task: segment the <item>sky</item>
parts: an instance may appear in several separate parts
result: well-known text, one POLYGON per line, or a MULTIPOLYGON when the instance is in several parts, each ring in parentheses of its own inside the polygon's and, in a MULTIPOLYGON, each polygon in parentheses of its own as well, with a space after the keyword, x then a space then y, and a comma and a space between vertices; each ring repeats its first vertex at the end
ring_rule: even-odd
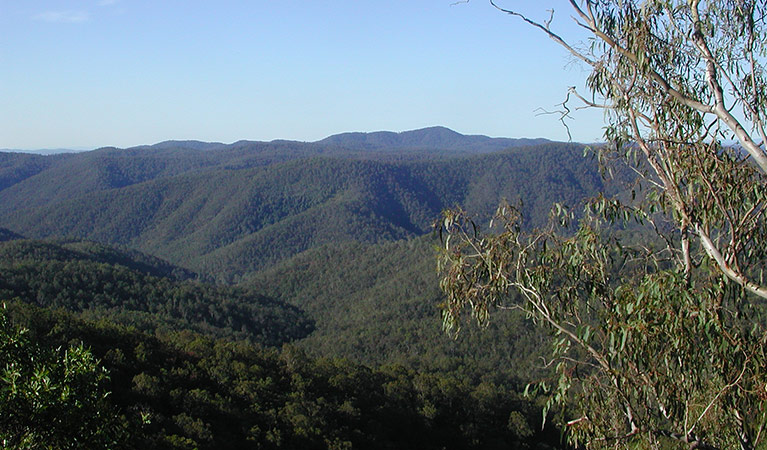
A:
MULTIPOLYGON (((440 125, 465 134, 568 140, 567 132, 555 115, 540 114, 542 110, 555 110, 564 99, 569 86, 583 87, 587 72, 544 34, 493 8, 486 0, 457 3, 452 0, 230 0, 207 1, 185 0, 0 0, 0 141, 0 148, 13 149, 128 147, 174 139, 219 142, 284 139, 314 141, 336 133, 352 131, 401 131, 440 125)), ((501 6, 520 7, 537 20, 547 19, 552 6, 555 11, 553 29, 578 40, 565 0, 538 1, 500 0, 501 6)), ((569 123, 574 141, 591 142, 602 139, 603 117, 599 111, 578 111, 569 123)))

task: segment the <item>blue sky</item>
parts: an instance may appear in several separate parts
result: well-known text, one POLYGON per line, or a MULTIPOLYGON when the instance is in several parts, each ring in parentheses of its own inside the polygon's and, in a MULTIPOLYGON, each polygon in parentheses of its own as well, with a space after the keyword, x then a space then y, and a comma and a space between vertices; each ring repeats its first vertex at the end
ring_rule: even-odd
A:
MULTIPOLYGON (((566 141, 568 135, 554 116, 537 115, 536 108, 553 109, 563 100, 568 86, 583 86, 585 72, 547 37, 493 8, 484 0, 452 5, 452 0, 332 0, 322 1, 256 0, 246 1, 144 0, 0 0, 0 147, 21 149, 116 146, 125 147, 174 139, 218 141, 289 139, 312 141, 344 131, 408 130, 440 124, 462 133, 512 137, 544 137, 566 141)), ((574 141, 595 141, 602 136, 602 118, 600 112, 581 112, 570 123, 574 141)), ((549 1, 557 13, 554 25, 567 34, 574 30, 564 0, 549 1)), ((508 0, 507 5, 523 4, 535 18, 547 18, 545 2, 508 0)))

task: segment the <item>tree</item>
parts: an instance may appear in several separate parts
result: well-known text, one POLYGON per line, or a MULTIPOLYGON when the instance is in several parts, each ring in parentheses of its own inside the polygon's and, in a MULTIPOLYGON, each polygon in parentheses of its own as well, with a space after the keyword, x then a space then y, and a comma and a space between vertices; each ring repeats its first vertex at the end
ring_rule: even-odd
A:
POLYGON ((106 383, 109 376, 92 355, 82 344, 56 349, 40 346, 30 338, 28 330, 16 327, 7 319, 4 303, 0 310, 0 447, 14 449, 116 448, 121 437, 117 416, 107 401, 106 383))
POLYGON ((593 151, 608 172, 623 163, 637 174, 636 183, 621 199, 599 197, 589 202, 581 216, 559 206, 549 227, 529 233, 521 231, 519 212, 502 204, 488 232, 480 232, 462 210, 446 211, 439 226, 443 244, 438 266, 447 299, 444 306, 444 328, 457 333, 465 310, 483 324, 495 306, 522 308, 535 320, 553 329, 554 383, 533 386, 548 395, 547 409, 560 407, 571 443, 594 448, 628 446, 653 449, 672 441, 693 448, 764 448, 767 422, 767 332, 763 313, 767 290, 764 272, 767 255, 765 116, 767 109, 765 66, 767 58, 767 2, 752 0, 701 1, 697 0, 569 0, 573 17, 588 38, 583 45, 571 43, 553 30, 553 10, 546 20, 535 20, 528 14, 490 2, 496 8, 540 30, 592 70, 587 80, 588 96, 571 89, 562 105, 563 120, 571 113, 570 101, 577 99, 586 106, 606 110, 608 144, 593 151), (656 237, 649 243, 636 244, 636 233, 644 226, 656 237))

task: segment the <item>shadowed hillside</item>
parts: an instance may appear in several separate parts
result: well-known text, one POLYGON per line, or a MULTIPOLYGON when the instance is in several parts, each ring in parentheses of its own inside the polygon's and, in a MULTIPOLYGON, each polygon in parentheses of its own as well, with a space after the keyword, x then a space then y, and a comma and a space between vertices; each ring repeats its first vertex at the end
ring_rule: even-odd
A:
POLYGON ((27 240, 13 240, 0 243, 0 299, 18 299, 43 307, 61 308, 88 316, 105 318, 151 332, 159 330, 180 330, 189 329, 217 336, 244 339, 268 345, 277 345, 304 337, 311 332, 312 325, 297 308, 246 290, 188 281, 194 274, 153 257, 135 252, 126 252, 85 241, 58 243, 27 240))
POLYGON ((468 326, 455 341, 442 331, 439 308, 442 298, 435 269, 434 247, 439 242, 435 236, 427 235, 415 239, 377 244, 351 243, 323 246, 305 252, 271 268, 262 271, 243 282, 258 291, 298 305, 316 320, 316 330, 300 344, 309 351, 322 356, 339 356, 370 364, 401 364, 426 370, 458 373, 475 381, 488 380, 528 379, 540 365, 540 356, 549 350, 541 346, 545 335, 526 322, 521 313, 511 311, 498 317, 486 330, 468 326))

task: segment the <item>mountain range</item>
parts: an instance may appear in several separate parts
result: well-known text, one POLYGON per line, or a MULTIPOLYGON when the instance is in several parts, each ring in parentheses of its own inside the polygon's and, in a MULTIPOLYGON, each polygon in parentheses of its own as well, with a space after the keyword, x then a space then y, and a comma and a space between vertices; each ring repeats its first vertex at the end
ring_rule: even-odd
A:
MULTIPOLYGON (((542 428, 540 405, 521 397, 522 386, 542 374, 540 358, 546 354, 547 331, 531 325, 519 311, 503 311, 485 328, 467 326, 455 340, 441 331, 440 306, 443 300, 435 267, 435 247, 441 243, 433 228, 445 208, 464 208, 483 228, 502 200, 521 207, 527 229, 545 224, 554 201, 577 207, 599 192, 620 193, 621 188, 605 186, 597 160, 584 156, 585 144, 463 135, 441 126, 405 132, 343 133, 315 142, 286 141, 218 143, 171 141, 123 149, 108 147, 86 152, 49 155, 0 152, 0 299, 14 322, 28 328, 37 341, 54 349, 83 341, 111 373, 110 397, 134 443, 147 448, 239 448, 254 444, 262 448, 529 448, 557 446, 558 432, 542 428)), ((618 181, 631 182, 631 176, 617 169, 618 181)))
MULTIPOLYGON (((553 201, 575 206, 606 188, 595 160, 583 157, 584 144, 462 135, 441 126, 405 132, 344 133, 311 143, 291 141, 216 143, 173 141, 124 149, 108 147, 88 152, 47 156, 0 152, 0 225, 4 239, 30 238, 52 242, 89 242, 118 247, 110 261, 137 269, 158 265, 142 255, 143 266, 126 263, 138 253, 117 256, 119 252, 136 252, 159 259, 198 280, 245 287, 278 302, 300 308, 316 326, 302 341, 309 351, 372 363, 398 361, 417 365, 421 356, 444 365, 465 366, 465 358, 484 360, 486 367, 512 365, 496 360, 510 344, 497 339, 502 327, 489 334, 473 333, 456 354, 439 330, 439 293, 434 267, 432 226, 444 208, 462 207, 485 224, 502 200, 521 205, 527 228, 544 224, 553 201), (480 340, 485 351, 470 350, 480 340)), ((515 347, 528 349, 536 338, 530 335, 515 347)), ((515 331, 523 329, 520 318, 513 318, 515 331)), ((528 367, 518 359, 513 365, 528 367)))

